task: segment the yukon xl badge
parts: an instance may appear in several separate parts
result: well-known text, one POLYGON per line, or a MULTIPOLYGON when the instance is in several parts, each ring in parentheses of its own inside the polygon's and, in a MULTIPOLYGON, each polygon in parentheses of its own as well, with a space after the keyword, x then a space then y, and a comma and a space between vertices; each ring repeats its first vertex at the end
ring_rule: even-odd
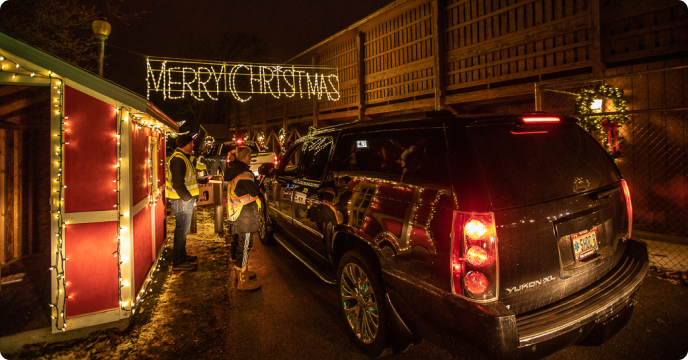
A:
POLYGON ((525 289, 534 287, 545 283, 554 280, 554 276, 548 276, 548 277, 538 280, 523 284, 517 287, 507 288, 506 290, 509 295, 513 292, 518 292, 525 289))

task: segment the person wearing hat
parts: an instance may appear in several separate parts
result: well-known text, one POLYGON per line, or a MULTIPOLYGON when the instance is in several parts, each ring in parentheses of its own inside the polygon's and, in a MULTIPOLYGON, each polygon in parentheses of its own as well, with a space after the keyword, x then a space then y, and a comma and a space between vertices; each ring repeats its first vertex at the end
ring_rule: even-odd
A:
POLYGON ((223 180, 228 182, 228 216, 225 222, 226 234, 230 241, 230 255, 234 261, 235 277, 237 281, 237 290, 248 291, 260 289, 261 285, 255 278, 255 272, 248 270, 248 253, 252 243, 252 233, 259 232, 261 225, 261 202, 259 196, 260 191, 254 175, 250 169, 251 149, 245 146, 239 146, 228 154, 228 161, 223 180))
POLYGON ((187 134, 177 136, 176 143, 177 147, 168 160, 166 179, 166 196, 175 215, 176 221, 174 233, 173 262, 173 270, 180 271, 195 270, 197 257, 186 254, 186 238, 190 228, 194 206, 199 194, 196 169, 192 164, 192 153, 194 146, 194 138, 187 134))

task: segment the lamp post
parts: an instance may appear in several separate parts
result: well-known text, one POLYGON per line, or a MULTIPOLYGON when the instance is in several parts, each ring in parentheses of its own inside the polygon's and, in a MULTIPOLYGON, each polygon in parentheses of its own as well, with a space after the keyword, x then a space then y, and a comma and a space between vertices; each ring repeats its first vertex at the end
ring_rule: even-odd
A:
POLYGON ((108 37, 111 32, 111 26, 107 21, 105 17, 101 16, 101 17, 93 22, 92 25, 93 32, 100 43, 99 50, 99 69, 98 73, 100 77, 103 77, 104 52, 105 48, 105 41, 108 37))

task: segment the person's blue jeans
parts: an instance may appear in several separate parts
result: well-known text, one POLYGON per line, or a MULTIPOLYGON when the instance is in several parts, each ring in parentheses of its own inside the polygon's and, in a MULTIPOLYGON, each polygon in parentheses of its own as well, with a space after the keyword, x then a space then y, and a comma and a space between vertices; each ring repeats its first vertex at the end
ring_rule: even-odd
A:
POLYGON ((174 232, 173 264, 174 265, 179 265, 185 262, 187 254, 186 251, 186 239, 188 232, 189 234, 195 201, 194 199, 186 201, 178 199, 175 200, 170 200, 171 207, 176 219, 176 224, 174 232))

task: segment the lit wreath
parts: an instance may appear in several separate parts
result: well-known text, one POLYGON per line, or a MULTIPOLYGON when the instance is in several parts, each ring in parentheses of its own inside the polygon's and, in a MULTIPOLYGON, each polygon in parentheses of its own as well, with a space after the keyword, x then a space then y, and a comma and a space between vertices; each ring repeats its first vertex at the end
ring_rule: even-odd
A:
MULTIPOLYGON (((605 149, 614 157, 619 157, 619 145, 624 139, 619 134, 619 130, 628 120, 628 114, 615 114, 617 115, 585 116, 579 118, 579 124, 587 131, 591 133, 595 132, 601 135, 605 149)), ((592 105, 595 99, 606 99, 611 100, 617 112, 624 113, 627 109, 627 103, 623 95, 623 91, 609 84, 600 84, 584 88, 576 98, 576 105, 577 113, 582 115, 595 114, 592 105)))
POLYGON ((266 148, 265 141, 265 133, 261 131, 257 135, 257 140, 259 144, 260 149, 262 150, 266 148))
POLYGON ((278 140, 281 150, 281 155, 283 155, 284 154, 286 150, 284 145, 286 138, 287 135, 286 130, 285 128, 281 128, 279 131, 278 136, 278 140))

